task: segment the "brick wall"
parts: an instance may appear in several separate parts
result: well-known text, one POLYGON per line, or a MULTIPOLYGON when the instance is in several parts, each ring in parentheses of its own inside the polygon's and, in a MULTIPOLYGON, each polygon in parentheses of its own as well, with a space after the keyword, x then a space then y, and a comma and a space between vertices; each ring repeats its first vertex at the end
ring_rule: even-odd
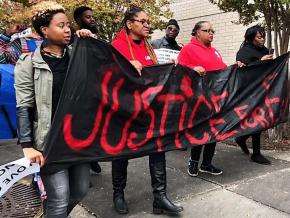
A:
MULTIPOLYGON (((225 63, 229 65, 234 63, 236 54, 243 40, 243 36, 247 27, 240 25, 234 24, 233 21, 238 21, 238 15, 235 13, 225 13, 221 11, 218 7, 208 2, 208 0, 175 0, 175 3, 172 3, 171 8, 172 12, 174 12, 173 18, 177 20, 181 28, 180 33, 177 39, 178 43, 186 44, 191 38, 191 32, 196 22, 203 20, 206 20, 211 22, 216 33, 214 37, 213 46, 221 53, 225 63)), ((153 35, 152 34, 152 39, 161 38, 165 33, 160 31, 155 31, 153 35)))

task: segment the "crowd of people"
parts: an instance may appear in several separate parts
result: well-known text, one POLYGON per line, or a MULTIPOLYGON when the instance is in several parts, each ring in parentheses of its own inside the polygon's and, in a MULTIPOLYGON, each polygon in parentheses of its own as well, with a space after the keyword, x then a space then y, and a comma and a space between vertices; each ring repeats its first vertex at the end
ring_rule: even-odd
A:
MULTIPOLYGON (((50 128, 59 100, 69 63, 73 38, 73 32, 67 15, 63 7, 55 3, 51 9, 47 5, 32 16, 32 25, 37 33, 27 37, 11 41, 11 35, 21 31, 25 28, 19 24, 13 26, 0 35, 0 63, 6 63, 15 64, 15 84, 17 107, 18 138, 23 150, 24 156, 34 162, 44 165, 44 158, 42 154, 44 147, 44 141, 50 128)), ((150 20, 144 9, 133 5, 124 13, 123 27, 111 43, 137 70, 141 76, 143 66, 158 64, 158 60, 153 49, 163 48, 180 51, 176 62, 192 69, 202 77, 211 71, 223 69, 227 67, 222 58, 221 54, 211 45, 215 34, 212 24, 208 21, 197 22, 193 28, 191 41, 182 47, 175 41, 181 29, 176 20, 170 19, 166 25, 165 36, 150 43, 148 37, 150 33, 150 20)), ((47 195, 47 199, 44 205, 44 218, 66 218, 72 210, 88 192, 90 184, 90 169, 97 173, 101 173, 101 168, 97 162, 74 165, 60 171, 52 173, 41 172, 42 179, 47 195)), ((162 213, 177 214, 183 211, 183 207, 175 204, 168 198, 167 193, 166 164, 165 153, 149 154, 149 165, 153 195, 153 213, 158 214, 162 213)), ((245 40, 237 54, 236 59, 239 66, 249 65, 255 62, 273 59, 273 54, 264 46, 265 40, 265 30, 256 24, 245 32, 245 40)), ((220 175, 224 172, 211 164, 215 153, 216 142, 201 146, 195 146, 191 148, 191 155, 188 162, 188 175, 197 176, 199 171, 215 175, 220 175), (199 164, 202 151, 203 155, 201 164, 199 164)), ((125 199, 124 190, 126 186, 128 161, 127 159, 112 161, 113 200, 115 209, 119 214, 127 214, 129 209, 125 199)), ((73 16, 79 28, 76 32, 77 37, 97 37, 96 22, 92 8, 84 6, 75 9, 73 16)), ((251 134, 234 139, 245 154, 249 154, 246 142, 248 138, 252 137, 253 148, 252 161, 262 164, 271 164, 260 152, 260 141, 261 133, 251 134)))

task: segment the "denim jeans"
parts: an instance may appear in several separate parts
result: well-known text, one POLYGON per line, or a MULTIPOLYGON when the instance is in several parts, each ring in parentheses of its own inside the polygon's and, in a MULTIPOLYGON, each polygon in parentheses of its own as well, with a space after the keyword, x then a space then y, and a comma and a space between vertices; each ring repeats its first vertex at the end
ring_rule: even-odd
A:
POLYGON ((90 164, 88 163, 82 164, 73 166, 67 169, 62 170, 56 173, 47 175, 42 175, 43 184, 47 194, 47 198, 44 209, 45 213, 45 218, 66 218, 72 210, 81 200, 86 194, 88 192, 89 186, 90 172, 89 174, 90 164))

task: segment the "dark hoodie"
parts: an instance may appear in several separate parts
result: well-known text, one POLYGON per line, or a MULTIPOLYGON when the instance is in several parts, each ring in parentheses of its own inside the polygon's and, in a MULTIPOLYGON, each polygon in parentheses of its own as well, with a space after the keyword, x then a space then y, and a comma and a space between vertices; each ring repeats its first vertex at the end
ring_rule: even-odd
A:
POLYGON ((141 42, 137 44, 137 42, 136 44, 128 34, 128 39, 131 44, 133 52, 135 59, 132 56, 130 52, 129 45, 127 41, 126 34, 126 30, 124 29, 122 29, 117 35, 113 41, 112 42, 113 47, 117 49, 126 59, 130 61, 134 60, 138 60, 143 66, 153 65, 154 63, 150 57, 146 49, 144 40, 141 40, 141 42))
POLYGON ((258 47, 254 45, 251 43, 247 43, 241 47, 237 54, 236 59, 237 61, 241 61, 243 63, 247 65, 251 63, 251 64, 255 63, 259 63, 261 60, 261 58, 269 53, 269 51, 265 46, 263 47, 258 47))

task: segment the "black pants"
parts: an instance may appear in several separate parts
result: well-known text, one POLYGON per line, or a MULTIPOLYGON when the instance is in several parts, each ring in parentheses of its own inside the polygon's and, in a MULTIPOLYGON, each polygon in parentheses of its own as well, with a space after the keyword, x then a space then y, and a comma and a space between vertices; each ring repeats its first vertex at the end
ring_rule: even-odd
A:
MULTIPOLYGON (((127 172, 128 160, 126 159, 120 159, 122 160, 118 160, 112 161, 112 181, 113 185, 114 193, 120 193, 122 194, 126 186, 127 176, 127 172)), ((158 153, 149 155, 149 165, 150 167, 156 165, 158 165, 158 163, 163 163, 165 166, 165 154, 163 151, 162 153, 158 153)), ((165 170, 166 171, 165 167, 160 169, 165 172, 162 172, 165 176, 166 174, 165 170)), ((155 176, 152 175, 152 170, 150 170, 151 176, 151 178, 155 176)), ((166 184, 164 184, 165 186, 166 188, 166 184)))
POLYGON ((237 137, 237 140, 242 142, 245 143, 246 143, 246 141, 249 137, 253 137, 252 138, 253 154, 260 154, 260 142, 261 132, 259 133, 257 133, 243 136, 237 137))
POLYGON ((193 146, 191 150, 191 160, 198 162, 200 162, 199 161, 203 146, 204 146, 203 159, 202 165, 207 166, 211 164, 215 151, 216 143, 210 143, 210 144, 198 146, 193 146))

